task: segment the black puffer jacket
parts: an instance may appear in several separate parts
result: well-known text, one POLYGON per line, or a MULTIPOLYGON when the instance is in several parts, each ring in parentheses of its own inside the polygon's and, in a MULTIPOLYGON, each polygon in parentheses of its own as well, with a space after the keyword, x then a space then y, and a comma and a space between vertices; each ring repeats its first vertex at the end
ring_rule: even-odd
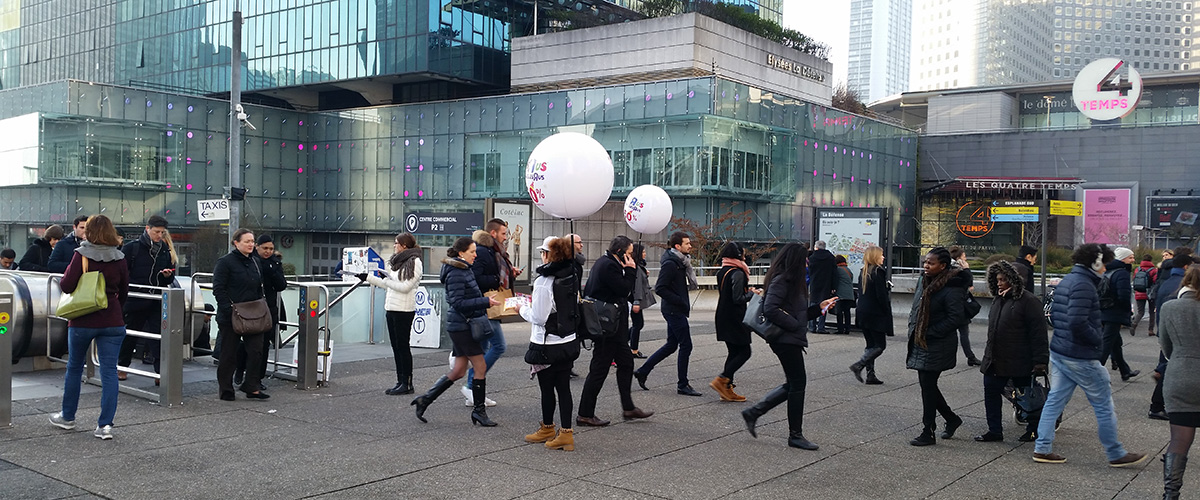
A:
POLYGON ((781 274, 774 277, 768 285, 763 301, 763 315, 773 324, 783 329, 785 333, 774 343, 807 346, 807 322, 821 313, 818 305, 809 306, 809 300, 806 293, 788 294, 795 286, 804 289, 804 274, 796 275, 781 274))
POLYGON ((262 275, 252 258, 235 249, 218 260, 213 273, 213 292, 217 305, 216 320, 220 328, 232 329, 232 304, 257 300, 264 297, 262 275))
POLYGON ((740 267, 724 266, 717 272, 718 289, 719 295, 715 315, 716 340, 744 346, 751 343, 750 333, 743 323, 748 303, 755 294, 748 289, 748 276, 740 267))
POLYGON ((1132 266, 1119 260, 1113 260, 1106 264, 1106 272, 1110 272, 1110 286, 1114 288, 1116 293, 1116 300, 1113 306, 1101 310, 1101 321, 1107 323, 1115 323, 1127 326, 1131 325, 1132 307, 1132 295, 1131 272, 1132 266))
POLYGON ((958 328, 967 321, 964 309, 969 281, 953 267, 948 267, 941 272, 952 272, 957 274, 950 278, 944 287, 931 295, 930 300, 929 317, 925 334, 926 347, 921 347, 915 344, 914 338, 920 302, 925 293, 926 276, 922 276, 915 291, 908 324, 908 352, 906 366, 910 369, 929 371, 944 371, 954 368, 956 364, 958 344, 958 328))
POLYGON ((483 296, 476 282, 475 276, 467 262, 459 258, 447 258, 442 260, 443 264, 440 275, 440 281, 445 285, 447 302, 449 306, 446 312, 447 331, 466 331, 470 329, 467 319, 485 315, 490 303, 489 299, 483 296))
POLYGON ((989 291, 994 298, 989 313, 988 322, 987 341, 980 369, 983 374, 1003 377, 1021 377, 1030 375, 1035 365, 1047 365, 1049 353, 1048 334, 1041 301, 1022 286, 1024 278, 1015 266, 1003 263, 989 267, 987 278, 989 291), (1005 294, 1001 295, 996 277, 999 273, 1003 274, 1011 286, 1005 294))

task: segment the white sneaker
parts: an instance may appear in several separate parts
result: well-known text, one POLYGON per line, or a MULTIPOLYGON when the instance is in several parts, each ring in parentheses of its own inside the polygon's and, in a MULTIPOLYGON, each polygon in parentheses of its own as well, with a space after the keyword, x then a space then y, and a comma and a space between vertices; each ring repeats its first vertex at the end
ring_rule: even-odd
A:
MULTIPOLYGON (((473 395, 473 391, 465 385, 462 385, 460 391, 465 398, 464 403, 466 407, 474 407, 473 395)), ((493 407, 497 405, 497 402, 485 396, 484 401, 485 407, 493 407)))
POLYGON ((114 438, 111 432, 113 426, 109 425, 104 426, 96 428, 93 434, 96 437, 103 440, 110 440, 114 438))
POLYGON ((59 412, 51 415, 49 418, 50 423, 55 426, 65 430, 73 430, 75 427, 75 421, 71 420, 65 420, 61 412, 59 412))

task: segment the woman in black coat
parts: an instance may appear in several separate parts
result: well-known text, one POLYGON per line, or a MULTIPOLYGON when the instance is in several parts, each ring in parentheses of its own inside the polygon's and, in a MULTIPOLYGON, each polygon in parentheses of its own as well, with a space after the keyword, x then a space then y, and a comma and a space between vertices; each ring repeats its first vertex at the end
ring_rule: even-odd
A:
POLYGON ((874 361, 886 350, 886 336, 893 335, 893 319, 890 298, 890 285, 887 279, 887 270, 883 267, 884 257, 882 249, 877 246, 869 246, 864 253, 864 265, 860 275, 861 287, 862 292, 857 302, 857 325, 863 330, 866 346, 860 360, 851 365, 850 369, 858 380, 867 384, 876 385, 884 383, 877 378, 874 361), (867 370, 865 381, 862 375, 863 369, 867 370))
POLYGON ((805 349, 808 345, 806 326, 808 320, 823 314, 837 301, 836 297, 829 298, 819 304, 809 305, 806 282, 806 248, 798 243, 789 243, 783 247, 773 261, 764 279, 767 285, 763 301, 763 315, 776 327, 782 329, 782 334, 769 345, 778 358, 785 373, 786 382, 773 390, 753 406, 741 412, 748 431, 757 438, 756 427, 757 419, 776 406, 787 400, 789 434, 788 446, 809 450, 818 450, 818 445, 806 439, 802 432, 806 376, 804 358, 805 349))
POLYGON ((751 358, 751 340, 749 331, 743 324, 747 304, 755 294, 762 291, 748 286, 749 270, 745 260, 745 252, 743 246, 731 241, 725 244, 721 251, 722 266, 717 274, 719 296, 715 314, 716 339, 726 344, 728 353, 723 370, 710 384, 723 401, 744 402, 746 398, 734 392, 733 376, 751 358))
POLYGON ((244 227, 235 232, 232 241, 234 250, 219 259, 213 272, 213 294, 217 303, 217 322, 222 351, 227 354, 219 358, 217 374, 221 400, 230 401, 235 400, 233 377, 238 362, 239 342, 244 345, 246 356, 246 372, 240 388, 249 399, 265 400, 270 396, 261 391, 260 364, 263 360, 262 351, 264 343, 262 337, 266 332, 244 335, 239 335, 234 332, 232 320, 232 304, 264 299, 263 276, 252 256, 255 248, 255 235, 244 227))
MULTIPOLYGON (((988 316, 987 342, 980 370, 984 376, 984 401, 988 432, 974 438, 977 442, 1003 441, 1002 410, 1002 391, 1009 381, 1016 388, 1030 387, 1032 376, 1045 375, 1049 358, 1047 326, 1041 301, 1024 287, 1022 273, 1005 260, 990 265, 987 271, 988 288, 994 298, 988 316)), ((1040 419, 1040 411, 1028 416, 1025 433, 1017 439, 1022 442, 1034 442, 1040 419)))
POLYGON ((450 372, 438 379, 431 388, 411 402, 419 421, 428 422, 424 417, 425 410, 446 390, 466 374, 468 361, 474 370, 475 378, 472 382, 473 400, 472 422, 489 428, 498 425, 488 417, 485 406, 486 386, 486 364, 482 347, 472 336, 469 322, 471 318, 485 316, 487 308, 499 304, 495 299, 483 296, 471 268, 476 256, 476 243, 469 237, 459 237, 448 251, 440 273, 440 280, 445 286, 448 307, 446 311, 446 327, 453 346, 454 363, 450 372))
POLYGON ((941 438, 945 439, 953 437, 954 433, 963 422, 948 405, 938 386, 938 379, 941 373, 955 367, 958 344, 957 330, 966 321, 965 308, 967 284, 963 275, 952 269, 950 252, 943 247, 936 247, 929 252, 924 260, 924 274, 917 285, 908 324, 909 333, 907 367, 918 371, 918 378, 921 389, 923 412, 923 432, 909 443, 914 446, 928 446, 936 443, 934 434, 936 414, 940 413, 946 422, 941 438))

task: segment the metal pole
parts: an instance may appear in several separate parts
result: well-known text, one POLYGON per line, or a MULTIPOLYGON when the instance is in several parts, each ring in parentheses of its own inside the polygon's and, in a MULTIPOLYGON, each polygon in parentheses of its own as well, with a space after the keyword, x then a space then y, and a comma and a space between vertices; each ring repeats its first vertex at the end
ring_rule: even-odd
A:
POLYGON ((8 428, 12 426, 12 337, 11 330, 12 326, 13 298, 12 293, 0 293, 0 428, 8 428))
MULTIPOLYGON (((232 29, 230 119, 229 183, 231 190, 242 187, 241 178, 242 145, 241 130, 241 122, 238 115, 241 97, 241 71, 242 29, 243 19, 238 2, 235 1, 233 16, 232 29)), ((231 199, 229 203, 230 214, 229 225, 229 233, 231 237, 238 230, 240 223, 240 211, 241 201, 235 201, 231 199)))
POLYGON ((375 293, 376 287, 372 286, 370 288, 371 294, 370 292, 369 333, 368 344, 372 345, 376 344, 374 337, 375 301, 376 303, 376 298, 375 293))
POLYGON ((169 289, 162 292, 161 323, 160 333, 161 337, 159 358, 161 364, 160 371, 159 402, 160 406, 171 407, 182 405, 182 367, 184 338, 185 292, 181 289, 169 289))
POLYGON ((305 390, 318 388, 319 384, 317 372, 318 354, 318 341, 320 330, 320 324, 317 312, 319 292, 319 287, 308 285, 301 287, 299 298, 300 304, 298 317, 297 364, 298 366, 296 370, 297 382, 296 388, 305 390))
POLYGON ((1041 206, 1039 210, 1039 221, 1041 224, 1041 260, 1041 286, 1042 296, 1045 297, 1047 290, 1046 268, 1047 250, 1046 234, 1048 231, 1048 216, 1049 208, 1048 191, 1043 187, 1043 197, 1041 206))

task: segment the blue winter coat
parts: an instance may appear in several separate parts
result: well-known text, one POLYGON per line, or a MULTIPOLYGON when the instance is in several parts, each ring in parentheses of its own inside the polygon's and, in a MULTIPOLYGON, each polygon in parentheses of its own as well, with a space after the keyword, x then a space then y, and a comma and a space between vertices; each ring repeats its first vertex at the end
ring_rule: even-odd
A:
POLYGON ((1102 332, 1099 299, 1096 288, 1100 280, 1100 276, 1090 268, 1076 263, 1070 272, 1056 287, 1051 308, 1051 321, 1054 330, 1050 346, 1050 350, 1061 355, 1076 359, 1093 360, 1101 359, 1102 332))
POLYGON ((1106 265, 1106 271, 1111 271, 1110 286, 1116 289, 1116 302, 1112 307, 1101 310, 1101 322, 1115 323, 1127 326, 1131 325, 1132 307, 1131 301, 1133 294, 1131 280, 1131 266, 1119 260, 1113 260, 1106 265))
POLYGON ((62 239, 54 246, 49 258, 47 265, 49 272, 56 273, 63 273, 73 258, 75 251, 80 246, 80 241, 73 232, 62 239))
POLYGON ((443 265, 440 274, 440 281, 445 285, 447 302, 449 306, 446 312, 446 319, 447 331, 466 331, 470 329, 467 320, 471 318, 485 315, 490 303, 489 299, 483 296, 475 280, 475 276, 470 267, 464 260, 457 258, 447 258, 442 261, 443 265))

